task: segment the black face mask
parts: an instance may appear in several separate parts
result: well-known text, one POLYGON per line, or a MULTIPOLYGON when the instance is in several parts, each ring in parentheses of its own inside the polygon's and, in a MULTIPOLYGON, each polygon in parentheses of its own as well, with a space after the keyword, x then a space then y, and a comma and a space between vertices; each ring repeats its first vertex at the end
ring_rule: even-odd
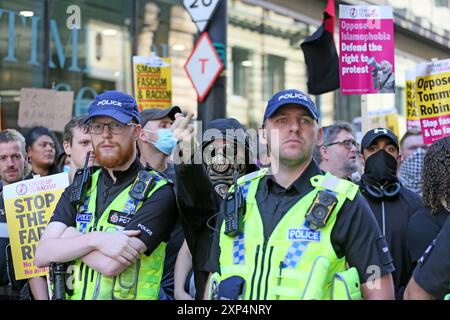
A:
POLYGON ((397 181, 397 160, 392 156, 384 150, 380 150, 368 158, 365 163, 365 168, 363 178, 367 183, 382 186, 387 183, 397 181))

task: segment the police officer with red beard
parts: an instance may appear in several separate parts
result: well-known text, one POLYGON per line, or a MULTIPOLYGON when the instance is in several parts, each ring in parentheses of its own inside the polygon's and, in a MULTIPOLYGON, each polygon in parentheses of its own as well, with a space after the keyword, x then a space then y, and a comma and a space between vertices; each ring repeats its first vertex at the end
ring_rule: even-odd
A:
POLYGON ((150 168, 143 168, 137 156, 136 142, 142 129, 140 124, 140 116, 135 99, 127 94, 117 91, 108 91, 96 97, 90 106, 86 121, 95 152, 95 157, 101 167, 88 176, 86 186, 79 171, 75 176, 73 184, 63 193, 52 218, 42 237, 36 252, 36 264, 40 267, 48 266, 51 262, 71 262, 72 281, 70 291, 66 298, 76 300, 92 299, 117 300, 157 299, 163 270, 164 254, 167 241, 176 219, 177 210, 174 192, 172 186, 166 179, 150 168), (82 193, 82 197, 77 197, 78 191, 82 193))

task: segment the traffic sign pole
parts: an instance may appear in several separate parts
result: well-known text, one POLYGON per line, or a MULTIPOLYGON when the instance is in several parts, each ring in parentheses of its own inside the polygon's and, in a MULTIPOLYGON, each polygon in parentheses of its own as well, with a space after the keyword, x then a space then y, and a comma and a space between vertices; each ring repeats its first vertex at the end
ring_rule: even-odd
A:
MULTIPOLYGON (((226 117, 226 65, 227 61, 223 61, 224 68, 212 87, 206 98, 202 103, 198 102, 198 120, 202 120, 203 130, 204 130, 209 122, 210 121, 217 118, 222 118, 226 117)), ((220 0, 214 16, 211 21, 209 26, 206 31, 208 32, 213 43, 227 48, 227 0, 220 0)))

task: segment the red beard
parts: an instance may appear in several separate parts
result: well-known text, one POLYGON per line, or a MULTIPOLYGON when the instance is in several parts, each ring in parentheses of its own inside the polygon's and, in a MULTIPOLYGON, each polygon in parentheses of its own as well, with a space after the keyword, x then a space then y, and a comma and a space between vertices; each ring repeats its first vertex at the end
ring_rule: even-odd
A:
POLYGON ((102 142, 96 146, 94 151, 96 160, 100 166, 105 168, 112 169, 123 166, 125 164, 130 160, 133 155, 134 147, 134 142, 126 145, 125 150, 119 144, 110 142, 107 144, 111 144, 119 148, 113 153, 102 154, 101 149, 102 142))

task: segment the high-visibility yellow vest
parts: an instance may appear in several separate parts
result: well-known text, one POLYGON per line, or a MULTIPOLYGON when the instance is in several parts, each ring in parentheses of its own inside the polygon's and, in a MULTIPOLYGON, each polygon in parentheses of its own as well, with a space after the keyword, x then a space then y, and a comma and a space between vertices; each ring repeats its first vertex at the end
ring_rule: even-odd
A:
MULTIPOLYGON (((148 299, 157 300, 158 296, 163 269, 166 243, 162 242, 152 253, 150 256, 142 255, 138 261, 126 269, 119 275, 112 277, 105 276, 82 263, 80 259, 76 260, 75 264, 71 266, 73 273, 72 277, 73 289, 73 294, 67 299, 78 300, 141 300, 148 299)), ((134 199, 130 198, 129 193, 132 185, 123 190, 112 202, 105 210, 97 220, 95 215, 96 209, 97 187, 100 169, 93 174, 91 188, 87 193, 84 211, 79 212, 80 215, 87 214, 91 216, 89 223, 83 223, 83 219, 77 219, 77 229, 82 232, 91 232, 95 231, 112 232, 122 229, 124 229, 108 222, 108 218, 112 210, 122 212, 126 211, 134 199)), ((158 189, 167 183, 167 180, 161 177, 155 172, 151 170, 151 173, 157 182, 148 195, 147 198, 151 197, 158 189)), ((142 201, 138 202, 133 214, 142 206, 142 201)))
POLYGON ((339 211, 346 200, 353 200, 357 193, 359 187, 349 181, 337 178, 329 174, 312 177, 310 181, 314 189, 298 201, 284 216, 275 228, 268 239, 264 239, 264 232, 263 225, 255 196, 260 179, 266 174, 265 169, 238 179, 238 185, 246 194, 246 209, 243 232, 233 238, 224 234, 225 223, 222 224, 220 234, 220 275, 214 275, 218 282, 223 281, 232 276, 239 276, 245 279, 245 289, 241 298, 254 300, 293 299, 360 299, 360 290, 352 290, 359 286, 359 279, 355 268, 346 271, 346 262, 345 258, 338 259, 331 243, 331 233, 339 211), (305 215, 315 199, 317 194, 321 190, 329 190, 337 199, 337 203, 324 227, 317 230, 310 229, 305 222, 305 215))

